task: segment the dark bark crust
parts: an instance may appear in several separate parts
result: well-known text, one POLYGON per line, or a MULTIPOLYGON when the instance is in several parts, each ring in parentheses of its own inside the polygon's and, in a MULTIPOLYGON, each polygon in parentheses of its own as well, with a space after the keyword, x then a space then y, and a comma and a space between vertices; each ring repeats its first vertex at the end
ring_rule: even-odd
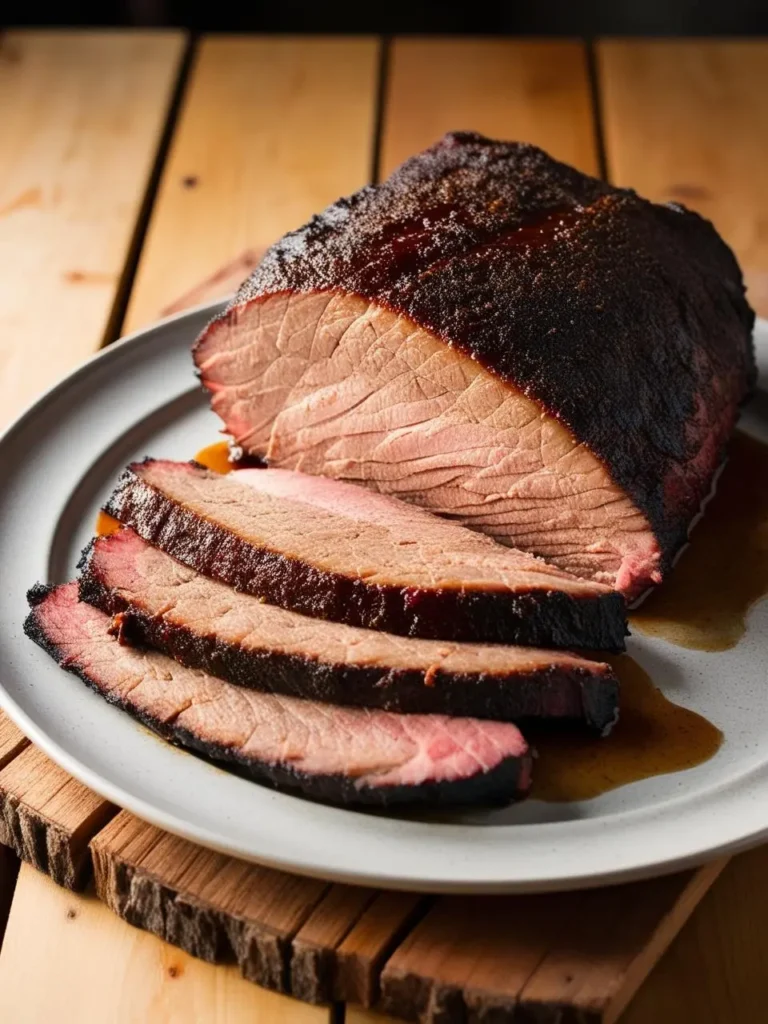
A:
POLYGON ((137 532, 144 539, 204 575, 274 604, 309 616, 411 637, 511 644, 536 647, 577 647, 614 651, 623 650, 626 625, 624 599, 617 593, 606 593, 599 596, 576 598, 559 591, 544 590, 515 594, 504 591, 477 591, 442 588, 431 590, 371 584, 362 579, 328 571, 263 548, 257 548, 238 535, 193 513, 141 479, 141 463, 128 467, 105 506, 105 511, 137 532))
POLYGON ((254 651, 221 641, 215 634, 215 622, 207 635, 146 612, 138 602, 127 602, 121 595, 105 586, 87 548, 83 556, 79 586, 79 598, 111 616, 119 616, 117 627, 122 641, 159 649, 184 665, 202 670, 240 686, 335 704, 369 707, 404 713, 436 713, 516 722, 546 719, 579 721, 601 734, 607 734, 618 717, 619 683, 606 667, 596 663, 594 672, 555 665, 526 675, 513 672, 508 676, 455 674, 439 671, 427 681, 423 670, 391 669, 325 662, 276 651, 254 651))
POLYGON ((209 741, 204 736, 194 735, 174 722, 166 723, 139 710, 131 704, 105 692, 87 672, 70 660, 49 638, 39 618, 40 588, 33 588, 29 596, 33 607, 24 624, 24 633, 52 657, 61 667, 75 675, 109 702, 123 710, 168 741, 195 752, 205 758, 257 781, 296 790, 316 799, 335 804, 385 806, 408 804, 450 805, 486 802, 505 802, 524 796, 530 784, 532 758, 530 754, 519 757, 508 757, 486 773, 454 781, 428 782, 413 786, 356 786, 353 779, 337 775, 309 775, 284 765, 263 762, 245 756, 238 750, 209 741))
POLYGON ((342 199, 273 246, 226 311, 202 336, 225 325, 237 306, 283 292, 337 291, 356 294, 402 314, 479 360, 488 369, 538 401, 596 455, 649 520, 669 566, 708 490, 741 402, 756 377, 751 332, 754 320, 735 258, 708 221, 676 204, 657 205, 578 172, 528 144, 495 142, 473 133, 453 133, 400 167, 388 180, 342 199), (701 466, 695 462, 705 444, 712 448, 701 466))

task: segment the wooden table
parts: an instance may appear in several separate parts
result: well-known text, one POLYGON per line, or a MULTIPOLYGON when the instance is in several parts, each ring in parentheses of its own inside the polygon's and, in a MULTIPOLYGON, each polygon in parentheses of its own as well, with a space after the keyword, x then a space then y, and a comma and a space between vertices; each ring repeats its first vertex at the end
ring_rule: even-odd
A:
MULTIPOLYGON (((177 32, 18 33, 0 37, 0 414, 6 422, 44 388, 97 348, 171 310, 231 288, 267 244, 337 197, 384 173, 448 129, 464 128, 540 144, 558 157, 659 200, 680 200, 709 216, 736 250, 747 274, 753 305, 768 316, 768 43, 759 41, 555 41, 254 37, 189 39, 177 32)), ((90 1024, 179 1022, 332 1024, 344 1015, 343 1007, 312 1006, 245 981, 235 967, 211 966, 124 922, 92 895, 69 892, 26 864, 0 845, 0 931, 8 923, 0 955, 0 1020, 20 1024, 64 1020, 90 1024)), ((624 1005, 720 867, 678 883, 670 915, 659 910, 655 955, 622 964, 621 993, 587 1019, 642 1024, 759 1022, 768 1019, 761 990, 768 947, 768 852, 761 848, 730 861, 626 1010, 624 1005)), ((104 851, 137 845, 146 827, 114 812, 27 745, 11 724, 0 718, 0 840, 16 847, 26 859, 71 885, 88 866, 87 841, 99 833, 94 858, 114 867, 104 851)), ((332 931, 330 911, 350 913, 355 900, 367 908, 361 920, 409 918, 412 899, 332 887, 290 926, 293 955, 311 957, 332 931)), ((509 972, 509 961, 481 955, 472 970, 430 939, 443 915, 449 931, 452 906, 442 902, 397 953, 404 962, 425 941, 439 977, 509 972)), ((258 911, 277 938, 301 883, 287 881, 278 904, 258 911)), ((469 1019, 496 1020, 492 1007, 466 1007, 469 1019)), ((347 1007, 348 1024, 375 1020, 371 1012, 347 1007)), ((122 866, 128 902, 142 883, 122 866)), ((163 914, 179 893, 153 891, 163 914)), ((559 956, 568 967, 568 937, 559 956)), ((433 998, 430 1019, 442 1019, 433 998)))

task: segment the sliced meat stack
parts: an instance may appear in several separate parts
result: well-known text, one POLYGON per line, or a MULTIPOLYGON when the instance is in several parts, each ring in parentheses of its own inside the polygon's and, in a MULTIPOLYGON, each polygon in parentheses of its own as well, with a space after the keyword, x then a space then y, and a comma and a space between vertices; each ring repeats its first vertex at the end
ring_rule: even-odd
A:
POLYGON ((618 714, 618 684, 609 666, 562 652, 405 638, 311 618, 272 605, 207 578, 146 543, 133 530, 127 529, 96 540, 84 558, 80 580, 80 598, 115 617, 115 629, 121 641, 157 648, 188 667, 199 668, 244 687, 326 702, 413 713, 439 713, 511 721, 546 719, 579 722, 600 733, 608 732, 618 714))
POLYGON ((523 644, 527 646, 575 646, 614 650, 623 648, 626 630, 623 598, 602 584, 581 580, 532 556, 499 545, 491 539, 405 503, 351 485, 281 470, 245 470, 224 476, 192 463, 149 460, 129 466, 105 509, 146 540, 192 568, 230 586, 304 615, 414 637, 523 644))
POLYGON ((76 582, 53 589, 38 588, 30 595, 34 606, 25 624, 26 633, 59 663, 109 700, 168 738, 217 760, 227 762, 258 779, 295 787, 308 794, 333 801, 384 804, 421 801, 450 803, 514 797, 528 791, 531 759, 524 739, 514 725, 438 715, 398 715, 379 710, 334 708, 319 703, 237 687, 205 673, 180 666, 163 654, 124 646, 110 633, 110 617, 78 600, 76 582))
POLYGON ((342 199, 273 246, 227 310, 206 329, 195 348, 195 361, 217 412, 240 446, 276 466, 353 482, 421 504, 583 577, 605 583, 632 597, 663 578, 710 489, 740 405, 755 376, 750 336, 753 320, 735 258, 709 222, 677 205, 656 205, 562 165, 534 147, 460 132, 408 161, 385 182, 342 199))

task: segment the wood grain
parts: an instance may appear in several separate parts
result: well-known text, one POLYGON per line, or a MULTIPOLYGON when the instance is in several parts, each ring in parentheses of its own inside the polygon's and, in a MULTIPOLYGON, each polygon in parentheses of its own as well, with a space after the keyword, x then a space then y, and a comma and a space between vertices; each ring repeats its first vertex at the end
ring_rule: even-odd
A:
POLYGON ((289 229, 296 227, 340 195, 355 190, 368 180, 371 165, 379 43, 373 39, 230 38, 218 37, 202 41, 152 218, 124 328, 129 332, 151 321, 173 297, 184 294, 246 250, 262 250, 289 229))
POLYGON ((375 890, 343 885, 332 885, 293 939, 290 967, 291 994, 306 1001, 316 1003, 330 1002, 334 997, 334 987, 336 960, 335 952, 338 946, 346 937, 375 898, 375 890))
POLYGON ((55 32, 9 32, 0 38, 0 265, 3 269, 0 278, 0 407, 5 421, 102 343, 151 173, 182 54, 183 35, 176 32, 55 32))
POLYGON ((235 967, 213 967, 161 942, 153 935, 129 927, 94 897, 69 893, 27 867, 22 868, 0 962, 0 1020, 15 1024, 38 1024, 53 1020, 81 1024, 272 1024, 330 1024, 328 1009, 310 1006, 267 992, 243 980, 235 967))
POLYGON ((407 1020, 446 1024, 454 1021, 522 1018, 555 1024, 564 1019, 612 1024, 617 1018, 725 864, 719 861, 702 870, 641 883, 586 892, 523 897, 483 898, 454 897, 441 899, 388 960, 381 977, 381 1009, 407 1020))
POLYGON ((767 947, 768 891, 765 882, 768 871, 768 848, 764 846, 732 859, 694 912, 689 921, 621 1018, 621 1024, 680 1024, 689 1020, 701 1024, 752 1024, 765 1020, 765 963, 767 947))
POLYGON ((153 933, 199 958, 216 963, 236 961, 244 977, 274 991, 288 992, 291 941, 325 894, 328 884, 245 863, 202 848, 143 823, 122 811, 91 843, 97 893, 113 911, 128 922, 153 933))
POLYGON ((291 993, 310 1002, 345 1001, 371 1006, 378 996, 380 971, 386 959, 429 903, 428 897, 407 893, 384 892, 343 885, 333 885, 293 940, 291 966, 291 993))
POLYGON ((0 771, 0 842, 11 847, 18 857, 47 874, 57 883, 68 888, 79 888, 86 882, 90 869, 88 843, 92 835, 118 810, 73 779, 33 746, 27 746, 0 771))
POLYGON ((360 1004, 368 1008, 378 1000, 380 974, 386 960, 430 906, 433 899, 411 893, 380 892, 335 951, 334 993, 335 999, 360 1004))
POLYGON ((611 179, 620 185, 631 186, 654 200, 683 202, 711 219, 735 251, 745 271, 751 300, 763 315, 768 315, 768 191, 765 186, 766 160, 765 126, 768 122, 768 41, 661 40, 657 41, 604 41, 598 48, 606 152, 611 179))
POLYGON ((28 741, 17 727, 0 712, 0 770, 28 745, 28 741))
POLYGON ((448 130, 476 130, 492 137, 531 142, 587 172, 597 174, 598 164, 585 51, 583 43, 567 41, 542 41, 410 38, 395 40, 391 50, 381 150, 381 176, 386 176, 404 159, 431 144, 448 130))

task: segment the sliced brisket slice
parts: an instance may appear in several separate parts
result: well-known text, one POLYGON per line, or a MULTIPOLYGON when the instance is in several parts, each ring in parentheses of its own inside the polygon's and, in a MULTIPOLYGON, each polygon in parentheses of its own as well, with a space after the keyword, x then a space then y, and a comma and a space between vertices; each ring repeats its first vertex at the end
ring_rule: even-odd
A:
POLYGON ((706 497, 742 400, 754 379, 751 312, 736 259, 709 222, 676 204, 658 205, 567 167, 529 144, 498 142, 471 133, 452 133, 396 170, 388 180, 339 201, 273 245, 226 311, 209 325, 196 344, 195 361, 214 408, 241 447, 278 467, 344 479, 424 505, 583 576, 609 583, 632 597, 662 579, 706 497))
POLYGON ((53 589, 37 588, 29 594, 33 608, 25 624, 25 632, 67 670, 74 673, 96 691, 172 741, 244 770, 255 778, 295 787, 312 796, 343 803, 453 802, 520 797, 529 788, 531 762, 526 742, 514 725, 445 716, 399 715, 379 710, 351 709, 243 689, 197 670, 182 667, 161 653, 124 646, 109 632, 110 618, 91 606, 78 601, 77 582, 53 589))
POLYGON ((618 715, 618 683, 609 666, 562 652, 493 645, 462 644, 402 637, 307 617, 263 602, 206 577, 148 544, 126 527, 115 535, 95 540, 82 563, 80 598, 117 617, 120 639, 160 649, 185 665, 202 669, 238 685, 315 700, 413 713, 440 713, 510 721, 533 719, 578 720, 601 733, 608 732, 618 715))
POLYGON ((146 460, 128 467, 105 509, 148 541, 199 572, 272 603, 311 616, 413 637, 523 644, 527 646, 623 649, 626 630, 623 598, 605 586, 576 578, 529 555, 498 545, 491 539, 408 504, 349 484, 287 471, 250 469, 223 476, 192 463, 146 460))

